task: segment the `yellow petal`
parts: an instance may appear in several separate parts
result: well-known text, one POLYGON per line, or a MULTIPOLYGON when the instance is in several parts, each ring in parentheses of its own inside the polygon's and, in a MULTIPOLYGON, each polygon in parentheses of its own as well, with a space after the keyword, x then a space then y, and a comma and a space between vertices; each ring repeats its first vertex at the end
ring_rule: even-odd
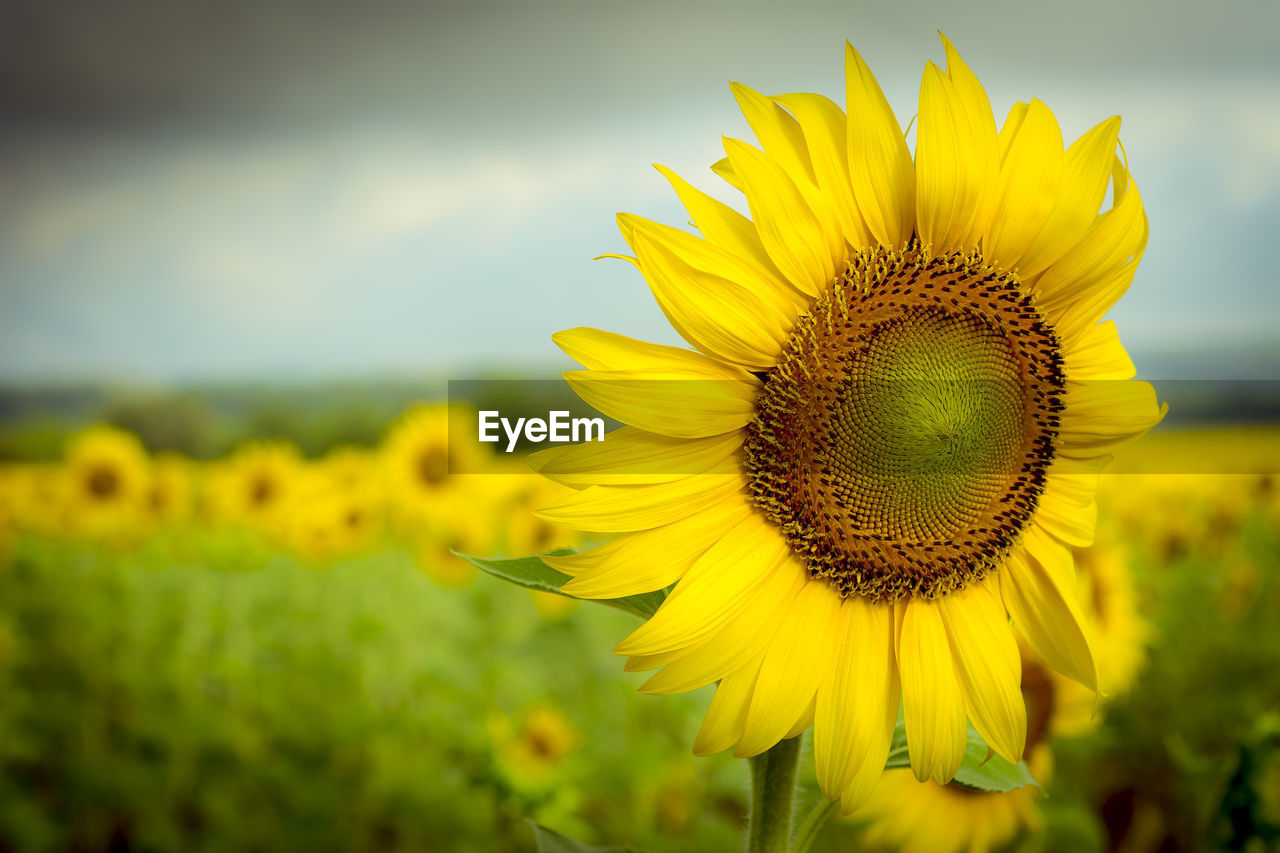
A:
POLYGON ((590 370, 616 370, 649 369, 684 375, 690 378, 735 380, 750 377, 749 373, 698 352, 678 347, 650 343, 615 333, 586 327, 580 327, 553 333, 552 339, 566 354, 590 370))
POLYGON ((1047 569, 1020 549, 1015 549, 999 572, 1000 588, 1002 599, 1015 627, 1031 647, 1049 666, 1093 690, 1097 689, 1097 671, 1084 627, 1085 623, 1071 588, 1061 587, 1047 569))
POLYGON ((731 474, 738 468, 733 455, 742 442, 745 433, 738 431, 696 439, 672 438, 625 425, 604 435, 604 439, 573 445, 559 445, 528 455, 527 460, 533 470, 557 482, 574 487, 605 484, 616 485, 669 482, 690 474, 712 473, 731 474))
POLYGON ((1085 329, 1063 353, 1065 378, 1076 381, 1119 380, 1130 380, 1136 373, 1135 366, 1119 339, 1116 324, 1112 321, 1107 321, 1085 329))
POLYGON ((784 734, 783 739, 791 739, 800 736, 812 726, 815 714, 816 698, 810 700, 809 704, 806 709, 797 717, 796 721, 788 732, 784 734))
POLYGON ((734 172, 741 183, 754 221, 762 242, 775 264, 791 285, 808 295, 815 296, 829 285, 835 276, 836 262, 828 243, 823 223, 811 208, 804 195, 784 170, 761 151, 738 140, 725 138, 724 146, 734 172))
POLYGON ((1038 514, 1024 534, 1022 545, 1029 557, 1047 570, 1057 586, 1064 590, 1074 589, 1076 581, 1074 557, 1070 549, 1050 533, 1041 523, 1038 514))
POLYGON ((796 597, 808 580, 802 565, 794 559, 785 558, 774 570, 770 572, 744 607, 715 633, 702 642, 683 650, 665 664, 665 668, 640 687, 642 692, 661 694, 679 693, 695 689, 723 678, 757 657, 771 644, 786 613, 794 607, 796 597))
POLYGON ((630 672, 643 671, 659 668, 664 666, 684 653, 682 649, 677 651, 648 655, 636 655, 628 657, 623 666, 624 671, 630 672))
POLYGON ((760 382, 748 372, 735 379, 698 378, 658 369, 598 370, 565 372, 563 376, 575 393, 595 409, 619 421, 633 425, 645 431, 672 437, 694 439, 720 435, 738 430, 751 421, 755 413, 755 398, 760 382))
MULTIPOLYGON (((1091 319, 1085 325, 1095 324, 1128 286, 1128 281, 1117 277, 1143 256, 1149 232, 1147 219, 1137 187, 1121 161, 1117 160, 1113 171, 1113 183, 1116 201, 1112 209, 1096 217, 1092 226, 1082 239, 1043 273, 1035 286, 1039 295, 1041 308, 1053 319, 1060 315, 1082 315, 1091 319)), ((1068 325, 1070 321, 1060 320, 1054 325, 1068 325)))
POLYGON ((1167 407, 1158 404, 1154 388, 1147 382, 1102 380, 1081 383, 1067 382, 1066 408, 1061 417, 1057 448, 1062 457, 1077 458, 1107 454, 1142 435, 1159 421, 1167 407))
POLYGON ((637 229, 633 237, 641 271, 664 314, 682 337, 701 351, 753 370, 766 370, 776 365, 781 348, 790 333, 798 308, 782 287, 751 279, 751 272, 740 264, 724 263, 717 267, 723 272, 736 274, 739 278, 731 279, 697 269, 685 260, 692 255, 705 266, 714 266, 721 260, 714 249, 703 241, 701 255, 686 246, 679 255, 653 236, 651 231, 637 229))
POLYGON ((1094 502, 1098 487, 1100 468, 1088 463, 1081 463, 1066 457, 1057 457, 1046 471, 1045 492, 1052 491, 1076 506, 1084 507, 1094 502))
POLYGON ((731 86, 739 105, 761 144, 764 154, 778 166, 798 192, 820 227, 829 255, 838 260, 843 260, 845 249, 834 199, 822 186, 810 156, 812 141, 806 138, 806 132, 796 118, 788 114, 770 99, 742 84, 734 83, 731 86))
POLYGON ((1060 491, 1046 488, 1040 498, 1035 517, 1035 524, 1062 542, 1074 547, 1083 548, 1093 544, 1097 518, 1097 504, 1092 499, 1082 506, 1069 499, 1060 491))
POLYGON ((853 247, 872 246, 873 240, 854 199, 848 161, 848 119, 839 106, 824 96, 808 93, 792 93, 773 97, 774 102, 790 111, 800 124, 818 186, 823 196, 829 200, 837 218, 844 242, 853 247))
POLYGON ((751 696, 754 690, 763 655, 761 655, 750 664, 724 678, 718 686, 693 746, 693 753, 700 757, 714 754, 729 748, 741 738, 751 696))
POLYGON ((746 720, 742 738, 733 751, 738 758, 757 755, 772 747, 796 725, 813 701, 819 684, 827 678, 834 655, 833 632, 841 602, 839 594, 826 582, 810 580, 804 585, 789 610, 783 614, 778 633, 766 652, 746 720))
POLYGON ((856 202, 871 234, 880 244, 893 248, 901 248, 911 236, 915 225, 915 168, 901 128, 877 81, 852 45, 846 44, 846 87, 848 118, 848 157, 850 176, 856 202))
POLYGON ((745 193, 745 187, 742 181, 736 174, 728 157, 725 157, 718 160, 711 165, 711 169, 716 175, 720 177, 740 192, 745 193))
POLYGON ((845 599, 840 615, 842 624, 836 630, 836 656, 830 678, 819 686, 814 724, 814 749, 817 778, 827 798, 847 797, 850 803, 861 802, 874 786, 887 759, 898 712, 900 696, 897 665, 893 653, 893 605, 872 604, 859 595, 845 599))
POLYGON ((671 183, 695 225, 708 241, 758 268, 762 276, 781 282, 785 281, 761 243, 753 222, 730 207, 691 186, 668 168, 655 164, 655 168, 671 183))
POLYGON ((900 630, 898 663, 903 700, 903 708, 910 761, 917 780, 924 781, 931 778, 943 785, 955 776, 963 758, 967 737, 965 702, 956 677, 955 668, 939 603, 921 598, 913 598, 895 605, 903 611, 900 630))
MULTIPOLYGON (((630 214, 622 213, 617 218, 620 229, 629 246, 638 251, 636 236, 641 234, 660 246, 682 263, 696 271, 731 281, 774 310, 793 318, 806 302, 791 288, 772 266, 761 266, 750 257, 684 231, 630 214)), ((764 253, 756 238, 756 246, 764 253)))
POLYGON ((1018 268, 1021 257, 1043 230, 1056 205, 1064 177, 1064 156, 1061 132, 1055 117, 1041 101, 1035 100, 1014 110, 998 138, 1003 151, 994 191, 992 218, 983 240, 983 258, 1008 270, 1018 268))
POLYGON ((1120 117, 1112 117, 1096 126, 1071 145, 1064 156, 1064 175, 1053 211, 1039 234, 1023 254, 1019 262, 1019 274, 1026 280, 1038 275, 1058 260, 1084 237, 1099 213, 1112 171, 1120 125, 1120 117))
POLYGON ((775 572, 789 553, 786 541, 774 525, 752 513, 730 529, 695 562, 653 617, 638 628, 615 648, 615 653, 628 655, 661 653, 691 646, 711 636, 750 602, 755 592, 771 574, 775 572))
POLYGON ((737 475, 691 475, 680 480, 662 484, 623 486, 592 486, 536 512, 537 516, 547 521, 581 530, 601 532, 629 532, 650 529, 674 522, 709 506, 733 499, 742 489, 742 478, 737 475))
POLYGON ((917 231, 921 239, 935 254, 962 248, 975 248, 990 218, 991 192, 995 182, 997 153, 995 127, 988 100, 979 82, 944 36, 948 65, 945 74, 931 62, 926 66, 921 85, 916 155, 916 207, 917 231))
POLYGON ((562 591, 581 598, 615 598, 664 588, 682 577, 699 557, 720 537, 725 529, 739 523, 752 512, 750 505, 738 495, 727 500, 702 507, 699 511, 675 522, 646 531, 621 536, 599 547, 577 554, 557 557, 543 556, 543 563, 574 577, 562 587, 562 591))
POLYGON ((811 184, 816 183, 815 173, 811 165, 803 131, 797 120, 766 97, 747 86, 736 82, 730 84, 732 92, 743 114, 765 153, 790 176, 793 182, 806 181, 811 184))
POLYGON ((941 597, 939 601, 960 686, 964 694, 968 717, 977 731, 997 754, 1014 764, 1021 760, 1026 738, 1026 717, 1024 701, 1020 691, 1021 665, 1019 651, 998 592, 997 583, 994 578, 985 583, 941 597))

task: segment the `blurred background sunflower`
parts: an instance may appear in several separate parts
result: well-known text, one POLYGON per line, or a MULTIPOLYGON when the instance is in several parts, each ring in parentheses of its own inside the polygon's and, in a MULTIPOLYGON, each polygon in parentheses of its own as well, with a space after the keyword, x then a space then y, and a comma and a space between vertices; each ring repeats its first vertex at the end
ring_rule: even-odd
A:
POLYGON ((522 380, 550 380, 573 365, 546 338, 554 329, 597 323, 639 339, 681 344, 629 265, 591 259, 627 251, 613 220, 618 209, 671 223, 687 218, 653 160, 694 176, 721 157, 720 136, 750 138, 727 81, 767 92, 815 91, 843 103, 839 54, 847 37, 857 44, 906 128, 939 29, 961 46, 1000 116, 1013 102, 1043 99, 1071 140, 1117 113, 1152 236, 1132 289, 1112 313, 1138 370, 1171 405, 1167 421, 1116 460, 1100 487, 1096 545, 1076 555, 1078 592, 1099 658, 1102 699, 1044 671, 1025 648, 1023 692, 1043 793, 965 794, 899 774, 885 777, 867 810, 827 828, 814 850, 982 845, 1029 851, 1263 849, 1280 839, 1280 588, 1280 412, 1271 236, 1280 226, 1280 73, 1277 4, 1103 3, 847 4, 390 3, 374 14, 352 3, 183 5, 131 0, 111 5, 7 4, 0 12, 0 274, 0 849, 230 849, 535 850, 526 818, 584 842, 666 851, 736 849, 746 805, 742 761, 688 755, 711 691, 659 698, 636 694, 645 673, 620 673, 609 648, 636 625, 628 614, 496 584, 451 552, 503 555, 598 544, 605 536, 564 530, 531 515, 582 484, 548 485, 492 446, 447 442, 449 415, 544 403, 522 380), (456 392, 447 379, 521 380, 456 392))

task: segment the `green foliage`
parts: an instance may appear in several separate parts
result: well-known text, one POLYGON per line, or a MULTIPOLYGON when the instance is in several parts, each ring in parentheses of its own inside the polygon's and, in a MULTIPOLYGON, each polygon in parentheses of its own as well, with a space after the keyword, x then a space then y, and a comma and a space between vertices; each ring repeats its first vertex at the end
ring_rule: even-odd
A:
MULTIPOLYGON (((1004 792, 1028 785, 1040 787, 1024 761, 1014 765, 990 751, 989 747, 973 727, 969 725, 964 759, 953 783, 972 790, 986 792, 1004 792)), ((909 768, 910 764, 904 717, 900 711, 885 769, 909 768)))
POLYGON ((216 540, 195 548, 188 542, 153 542, 141 553, 117 554, 87 546, 23 540, 0 576, 0 849, 298 850, 533 851, 527 817, 574 838, 651 850, 696 851, 736 846, 744 807, 745 767, 728 756, 698 760, 688 751, 709 694, 657 698, 634 693, 644 675, 623 673, 608 648, 635 626, 634 617, 605 608, 583 608, 563 623, 543 620, 523 589, 487 582, 466 590, 436 588, 403 553, 385 552, 320 571, 241 542, 216 540), (523 782, 502 765, 490 732, 491 714, 515 720, 539 702, 559 709, 580 743, 546 781, 523 782))
MULTIPOLYGON (((457 554, 489 574, 524 588, 571 597, 560 591, 560 587, 570 580, 569 576, 550 567, 537 556, 531 556, 509 559, 481 558, 463 554, 457 554)), ((612 599, 594 599, 593 602, 614 608, 646 620, 654 615, 666 596, 665 591, 657 591, 612 599)), ((547 556, 561 556, 576 553, 573 549, 558 549, 548 552, 547 556)))
MULTIPOLYGON (((1106 724, 1090 737, 1055 743, 1058 773, 1047 806, 1051 811, 1081 803, 1095 815, 1107 844, 1127 843, 1131 849, 1155 849, 1168 844, 1197 849, 1270 849, 1247 846, 1280 838, 1280 739, 1274 729, 1280 702, 1280 631, 1280 533, 1263 514, 1246 514, 1241 520, 1211 519, 1212 539, 1187 542, 1176 528, 1159 537, 1135 537, 1137 579, 1144 594, 1140 610, 1154 625, 1156 636, 1144 671, 1128 693, 1106 708, 1106 724)), ((1064 851, 1078 849, 1062 844, 1047 849, 1064 851)))
POLYGON ((536 839, 538 853, 631 853, 632 848, 612 847, 603 847, 583 844, 554 831, 535 823, 531 823, 536 839))
MULTIPOLYGON (((566 837, 656 851, 730 850, 740 843, 746 782, 745 763, 724 755, 695 760, 688 752, 711 691, 662 698, 634 694, 645 674, 625 673, 608 650, 656 605, 578 609, 566 622, 544 622, 522 588, 483 582, 466 591, 435 588, 401 553, 385 552, 318 571, 230 536, 205 541, 156 540, 137 553, 114 553, 88 545, 22 540, 0 575, 0 849, 328 849, 533 851, 526 816, 566 837), (516 720, 534 703, 549 703, 568 718, 581 744, 545 783, 527 784, 502 767, 489 728, 491 713, 516 720)), ((1192 534, 1154 512, 1153 531, 1131 531, 1141 611, 1155 628, 1148 666, 1130 690, 1104 707, 1105 720, 1093 736, 1053 741, 1055 769, 1040 806, 1048 832, 1019 841, 1021 851, 1137 849, 1263 849, 1280 835, 1280 632, 1280 538, 1264 512, 1237 509, 1192 534)), ((961 782, 993 790, 1030 779, 971 741, 961 782)), ((479 561, 482 567, 533 588, 555 588, 565 579, 538 561, 479 561)), ((813 851, 837 851, 857 845, 857 827, 833 819, 815 840, 813 851)), ((807 799, 817 800, 810 758, 799 774, 807 799)))

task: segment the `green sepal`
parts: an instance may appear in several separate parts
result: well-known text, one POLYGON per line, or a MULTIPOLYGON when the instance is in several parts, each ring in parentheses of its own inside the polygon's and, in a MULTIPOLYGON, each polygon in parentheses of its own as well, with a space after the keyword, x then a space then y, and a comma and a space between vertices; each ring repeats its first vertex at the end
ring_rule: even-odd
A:
MULTIPOLYGON (((570 576, 556 570, 545 564, 539 555, 516 558, 482 558, 456 552, 454 553, 489 574, 511 583, 530 589, 575 598, 559 590, 561 586, 570 580, 570 576)), ((580 599, 610 606, 646 620, 652 617, 666 597, 666 590, 650 592, 613 599, 580 599)), ((562 548, 547 552, 546 556, 562 556, 578 553, 573 549, 562 548)))
MULTIPOLYGON (((982 792, 1001 793, 1029 785, 1039 788, 1038 782, 1023 761, 1013 764, 991 752, 987 744, 973 727, 969 725, 964 757, 960 768, 951 784, 982 792)), ((910 763, 904 719, 900 712, 894 732, 888 759, 885 766, 885 770, 911 767, 910 763)))

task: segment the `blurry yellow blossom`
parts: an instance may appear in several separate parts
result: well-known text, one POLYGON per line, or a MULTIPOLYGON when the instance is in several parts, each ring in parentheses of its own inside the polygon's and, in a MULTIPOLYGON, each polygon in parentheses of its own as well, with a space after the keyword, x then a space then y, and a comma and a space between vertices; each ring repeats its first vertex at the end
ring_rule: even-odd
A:
POLYGON ((149 458, 138 439, 128 432, 109 426, 95 426, 74 435, 69 441, 65 456, 69 505, 76 528, 89 536, 127 534, 141 521, 148 500, 151 475, 149 458))
POLYGON ((579 735, 565 715, 553 706, 544 703, 535 705, 527 710, 517 728, 506 715, 496 713, 489 716, 488 730, 495 760, 500 773, 515 789, 527 791, 543 789, 550 786, 563 762, 580 744, 579 735))

